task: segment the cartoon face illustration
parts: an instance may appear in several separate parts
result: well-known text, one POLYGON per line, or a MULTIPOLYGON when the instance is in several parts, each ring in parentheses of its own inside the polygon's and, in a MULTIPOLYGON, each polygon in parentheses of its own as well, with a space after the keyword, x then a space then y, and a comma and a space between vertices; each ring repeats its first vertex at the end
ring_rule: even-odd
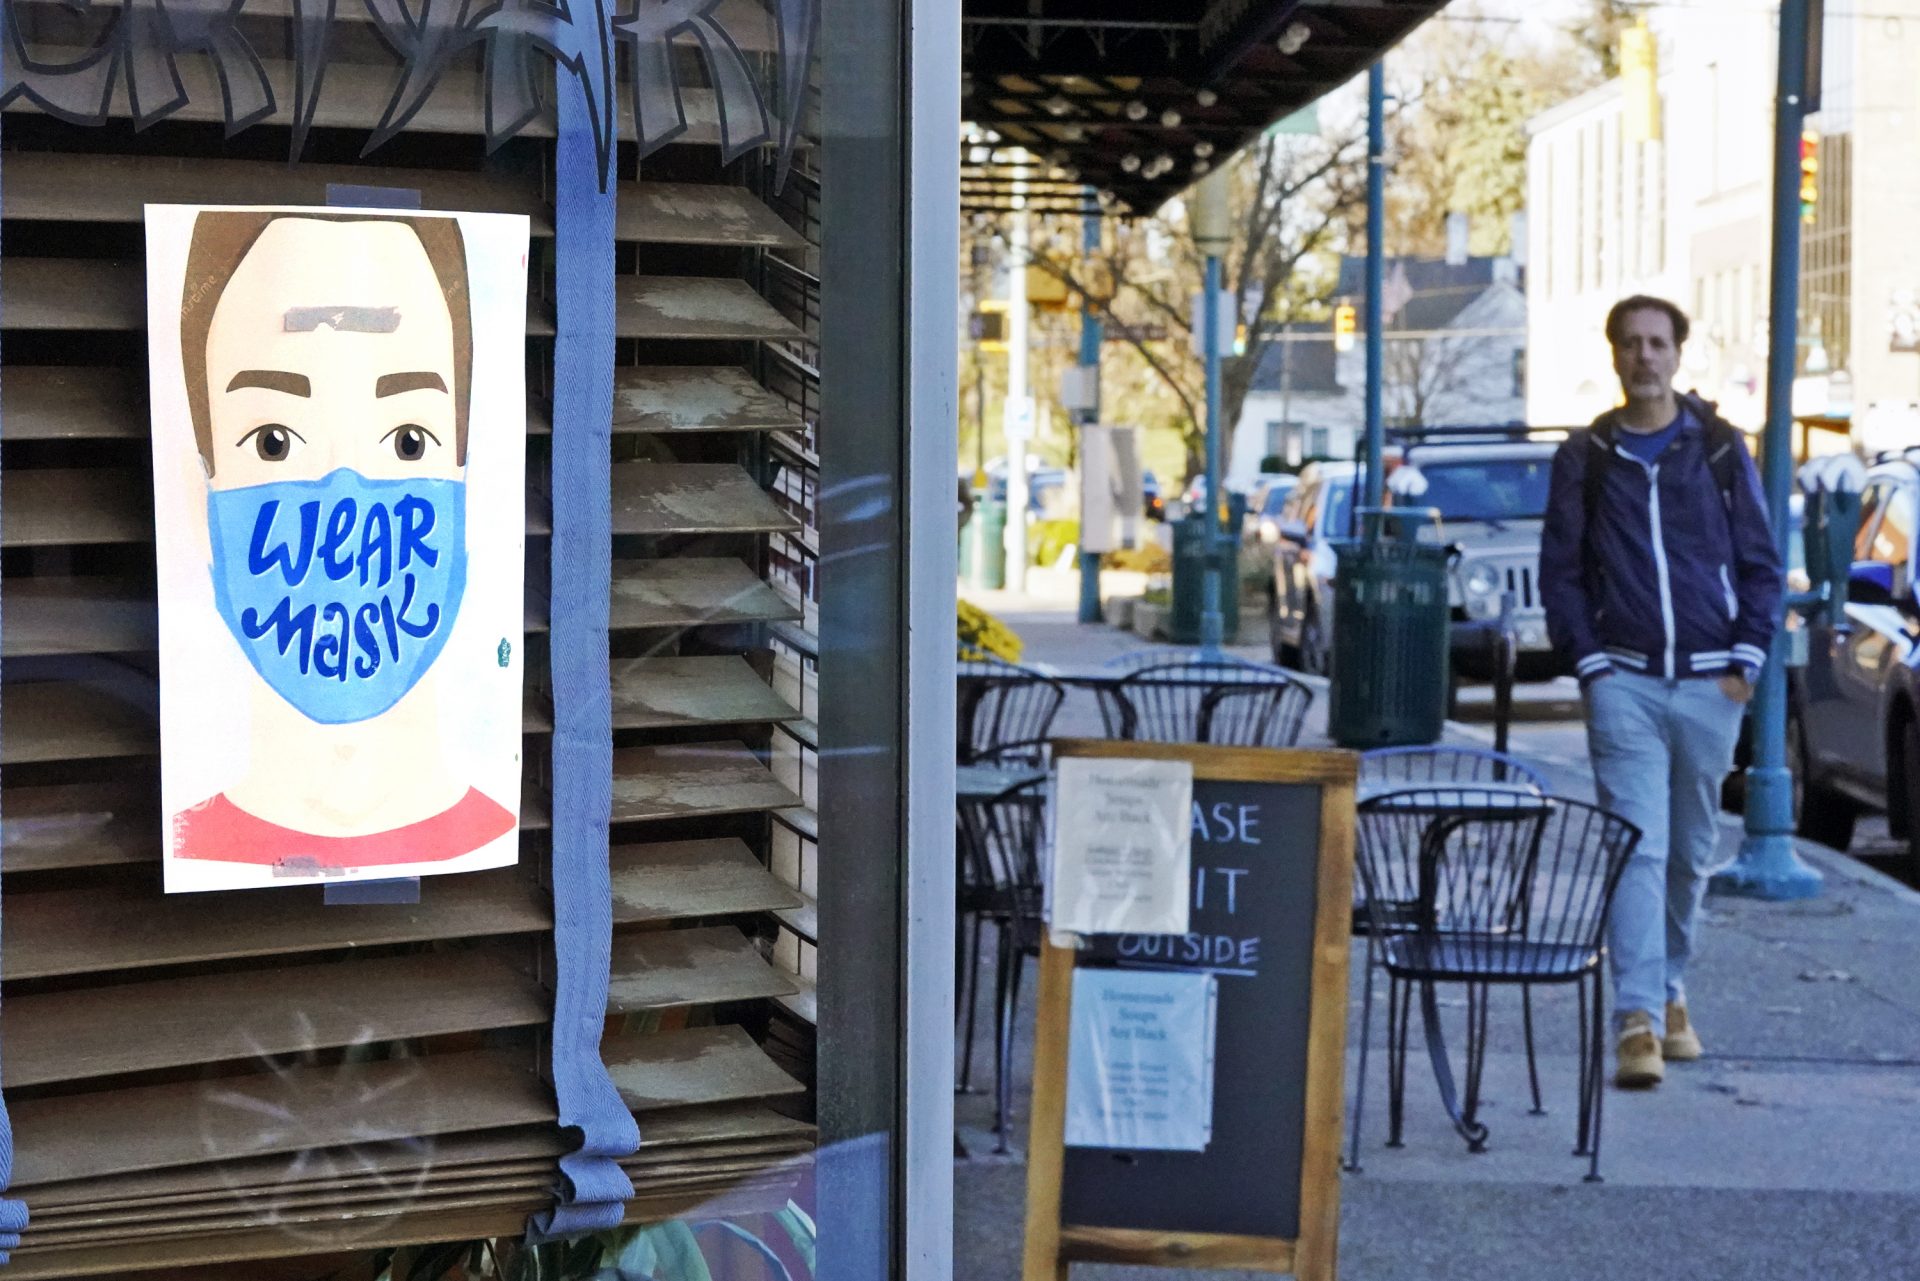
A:
POLYGON ((208 481, 208 516, 216 606, 255 670, 287 703, 322 725, 363 721, 388 711, 415 686, 443 649, 466 586, 465 471, 472 349, 465 257, 457 223, 451 220, 310 216, 219 211, 199 215, 189 253, 181 311, 183 363, 197 444, 208 481))
POLYGON ((154 205, 147 212, 165 835, 169 893, 476 870, 515 862, 522 767, 526 219, 497 213, 419 214, 323 208, 252 209, 154 205))

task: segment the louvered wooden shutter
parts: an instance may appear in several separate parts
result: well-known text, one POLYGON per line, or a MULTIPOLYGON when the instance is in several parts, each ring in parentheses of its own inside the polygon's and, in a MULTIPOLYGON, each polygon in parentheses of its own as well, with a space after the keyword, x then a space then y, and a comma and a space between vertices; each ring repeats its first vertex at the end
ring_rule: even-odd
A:
MULTIPOLYGON (((393 60, 344 7, 306 162, 290 168, 282 118, 224 140, 208 62, 183 58, 190 105, 161 127, 80 129, 14 105, 6 113, 0 287, 5 682, 0 752, 4 775, 4 1079, 18 1143, 14 1187, 34 1216, 9 1275, 52 1276, 515 1232, 550 1200, 555 1158, 567 1149, 542 1072, 542 1028, 551 1018, 546 764, 555 692, 546 686, 551 337, 548 119, 490 159, 482 153, 478 71, 460 63, 401 137, 362 162, 357 155, 392 86, 393 60), (531 280, 525 833, 519 868, 425 880, 413 906, 324 906, 317 887, 166 897, 160 893, 154 578, 145 386, 142 206, 147 203, 323 204, 328 183, 419 189, 424 208, 526 213, 534 224, 531 280)), ((783 1205, 811 1149, 812 723, 813 375, 812 166, 804 139, 780 195, 759 157, 721 167, 711 89, 684 93, 692 129, 620 183, 613 516, 614 940, 606 1063, 642 1129, 632 1219, 783 1205)), ((87 41, 61 9, 19 6, 23 31, 48 58, 72 57, 87 41)), ((751 55, 771 52, 762 23, 732 26, 751 55)), ((291 69, 270 64, 285 103, 291 69)), ((683 84, 703 74, 687 46, 683 84)))

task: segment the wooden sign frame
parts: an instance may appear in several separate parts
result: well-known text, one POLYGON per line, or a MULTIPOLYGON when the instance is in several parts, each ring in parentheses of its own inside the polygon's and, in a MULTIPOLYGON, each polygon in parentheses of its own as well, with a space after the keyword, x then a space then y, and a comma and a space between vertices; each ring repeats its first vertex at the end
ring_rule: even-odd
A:
POLYGON ((1184 760, 1193 764, 1195 780, 1321 786, 1299 1215, 1299 1235, 1294 1239, 1070 1225, 1061 1223, 1068 1051, 1075 952, 1042 939, 1029 1148, 1023 1281, 1066 1281, 1071 1262, 1107 1262, 1175 1268, 1231 1268, 1292 1274, 1301 1281, 1335 1281, 1339 1219, 1339 1159, 1343 1123, 1357 755, 1345 751, 1249 748, 1106 740, 1055 740, 1053 757, 1184 760))

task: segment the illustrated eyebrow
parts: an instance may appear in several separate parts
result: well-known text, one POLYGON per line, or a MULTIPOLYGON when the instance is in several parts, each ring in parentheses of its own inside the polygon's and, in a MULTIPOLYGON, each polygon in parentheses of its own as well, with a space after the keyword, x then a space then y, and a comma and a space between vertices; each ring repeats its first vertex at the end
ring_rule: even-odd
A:
POLYGON ((410 371, 382 375, 375 381, 375 398, 386 397, 416 390, 429 390, 448 391, 445 382, 438 373, 431 371, 410 371))
POLYGON ((311 383, 306 375, 285 371, 257 369, 239 371, 228 384, 226 391, 230 392, 244 388, 262 388, 301 397, 311 397, 311 383))

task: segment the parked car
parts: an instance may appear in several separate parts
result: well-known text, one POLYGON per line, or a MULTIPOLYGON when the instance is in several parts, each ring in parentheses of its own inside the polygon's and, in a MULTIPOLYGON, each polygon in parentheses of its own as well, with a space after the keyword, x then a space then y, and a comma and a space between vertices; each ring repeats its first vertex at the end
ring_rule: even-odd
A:
MULTIPOLYGON (((1388 504, 1438 509, 1442 522, 1432 536, 1458 550, 1449 582, 1449 605, 1456 624, 1483 623, 1498 618, 1504 593, 1514 595, 1513 617, 1518 644, 1517 679, 1536 680, 1552 677, 1563 667, 1548 638, 1543 604, 1537 589, 1538 561, 1554 453, 1560 442, 1520 428, 1465 434, 1453 429, 1427 434, 1410 431, 1400 466, 1417 468, 1425 484, 1422 492, 1388 496, 1388 504)), ((1490 658, 1475 646, 1455 649, 1455 674, 1474 679, 1491 679, 1490 658)))
MULTIPOLYGON (((1052 467, 1038 467, 1028 471, 1028 508, 1031 519, 1044 519, 1066 486, 1067 474, 1064 469, 1052 467)), ((999 472, 990 476, 989 495, 995 501, 1006 503, 1008 495, 1008 481, 1003 464, 999 472)))
POLYGON ((1250 494, 1242 531, 1242 543, 1271 546, 1278 541, 1280 512, 1298 483, 1298 477, 1292 474, 1279 474, 1266 477, 1256 484, 1250 494))
POLYGON ((1272 574, 1267 605, 1270 641, 1275 662, 1319 675, 1328 673, 1330 665, 1333 597, 1332 584, 1336 563, 1330 540, 1350 537, 1358 466, 1351 462, 1323 462, 1306 466, 1276 515, 1272 574))
POLYGON ((1809 626, 1808 666, 1790 673, 1787 756, 1795 781, 1797 825, 1802 835, 1840 849, 1847 847, 1859 813, 1885 812, 1892 834, 1909 842, 1913 872, 1920 875, 1920 596, 1916 595, 1916 537, 1920 535, 1920 463, 1910 456, 1881 462, 1869 470, 1847 604, 1838 619, 1824 613, 1809 626))

